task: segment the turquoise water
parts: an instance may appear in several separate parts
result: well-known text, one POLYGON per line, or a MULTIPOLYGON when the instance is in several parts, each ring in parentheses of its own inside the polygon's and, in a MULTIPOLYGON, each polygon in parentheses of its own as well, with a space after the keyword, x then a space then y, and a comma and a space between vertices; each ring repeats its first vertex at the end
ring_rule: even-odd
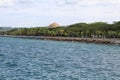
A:
POLYGON ((0 37, 0 80, 120 80, 120 46, 108 45, 92 44, 80 43, 76 42, 72 42, 54 41, 25 39, 9 38, 0 37))

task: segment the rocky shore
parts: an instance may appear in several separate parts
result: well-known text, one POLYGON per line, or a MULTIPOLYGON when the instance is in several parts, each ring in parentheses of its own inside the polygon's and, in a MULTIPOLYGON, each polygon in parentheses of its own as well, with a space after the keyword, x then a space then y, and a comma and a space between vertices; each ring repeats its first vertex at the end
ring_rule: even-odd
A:
POLYGON ((66 41, 77 42, 81 42, 92 43, 105 44, 111 44, 120 45, 120 39, 110 39, 106 38, 108 39, 104 38, 106 39, 100 38, 85 38, 71 37, 57 37, 43 36, 17 36, 5 35, 1 35, 1 37, 7 37, 20 38, 34 39, 48 40, 62 41, 66 41))

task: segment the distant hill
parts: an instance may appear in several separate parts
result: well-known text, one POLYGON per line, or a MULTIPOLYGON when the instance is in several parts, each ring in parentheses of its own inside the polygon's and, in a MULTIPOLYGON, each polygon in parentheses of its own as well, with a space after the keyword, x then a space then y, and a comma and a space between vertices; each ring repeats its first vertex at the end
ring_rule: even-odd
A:
POLYGON ((11 27, 0 27, 0 32, 8 31, 14 29, 11 27))

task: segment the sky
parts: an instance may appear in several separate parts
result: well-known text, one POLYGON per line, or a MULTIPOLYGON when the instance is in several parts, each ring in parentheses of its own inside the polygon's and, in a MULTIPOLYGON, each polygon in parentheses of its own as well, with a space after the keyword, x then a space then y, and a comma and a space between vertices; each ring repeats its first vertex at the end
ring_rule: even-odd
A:
POLYGON ((100 22, 98 21, 106 22, 110 23, 114 21, 120 21, 120 0, 0 0, 0 26, 4 26, 21 27, 25 27, 42 26, 47 26, 52 23, 55 22, 59 24, 60 25, 68 25, 76 23, 84 22, 88 23, 95 22, 100 22))

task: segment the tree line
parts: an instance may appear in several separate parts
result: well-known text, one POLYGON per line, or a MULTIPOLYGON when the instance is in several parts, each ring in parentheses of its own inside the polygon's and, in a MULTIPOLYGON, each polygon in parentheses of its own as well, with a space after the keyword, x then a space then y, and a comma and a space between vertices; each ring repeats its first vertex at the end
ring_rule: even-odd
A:
POLYGON ((55 36, 70 37, 75 37, 90 38, 120 38, 120 21, 116 22, 115 22, 111 24, 110 24, 103 22, 86 23, 77 23, 72 25, 66 26, 62 26, 54 28, 44 27, 27 28, 22 28, 16 29, 18 28, 14 29, 10 30, 11 31, 4 32, 4 34, 9 35, 13 35, 28 36, 55 36))

